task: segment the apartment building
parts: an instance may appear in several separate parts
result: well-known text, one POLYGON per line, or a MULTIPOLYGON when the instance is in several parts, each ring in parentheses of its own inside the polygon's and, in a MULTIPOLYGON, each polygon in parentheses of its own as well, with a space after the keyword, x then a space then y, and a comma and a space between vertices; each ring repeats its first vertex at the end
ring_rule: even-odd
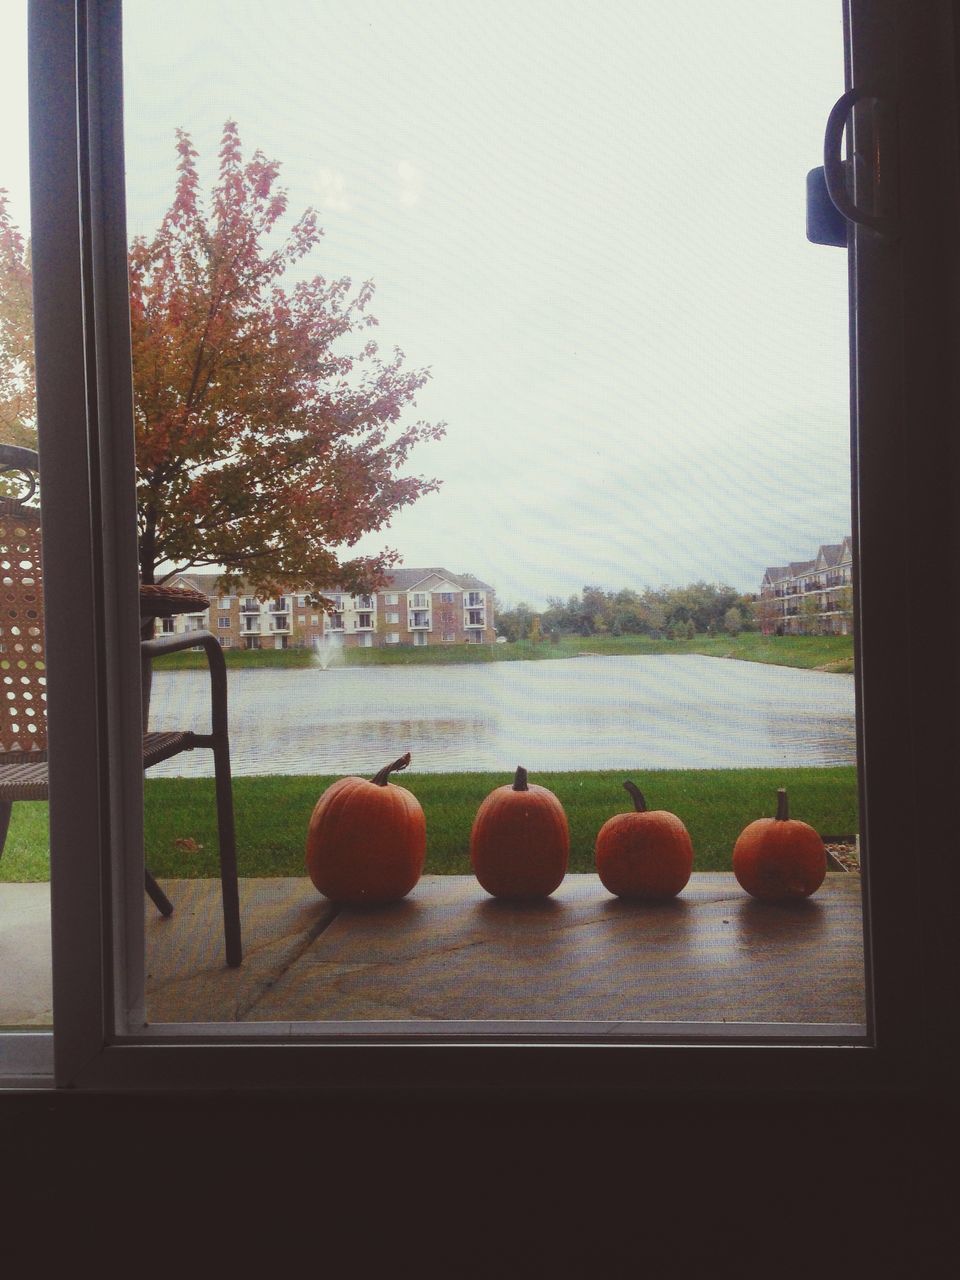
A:
POLYGON ((207 610, 161 620, 162 631, 180 633, 209 628, 225 648, 311 648, 319 644, 341 643, 347 647, 416 646, 461 643, 491 643, 495 641, 493 587, 469 574, 454 574, 441 567, 394 569, 385 586, 371 593, 351 595, 334 586, 316 589, 334 606, 330 612, 309 603, 309 595, 295 591, 265 601, 246 591, 225 595, 218 593, 216 574, 184 573, 171 580, 170 585, 188 587, 207 596, 209 603, 207 610))
POLYGON ((852 600, 853 572, 852 542, 849 534, 838 544, 822 544, 815 559, 766 568, 761 585, 759 611, 763 634, 850 634, 853 627, 852 600))

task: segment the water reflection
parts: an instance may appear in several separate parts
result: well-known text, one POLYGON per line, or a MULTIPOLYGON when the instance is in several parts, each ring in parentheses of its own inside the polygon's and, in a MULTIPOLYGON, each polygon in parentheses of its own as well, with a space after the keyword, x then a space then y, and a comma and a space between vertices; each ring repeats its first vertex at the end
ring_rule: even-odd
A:
MULTIPOLYGON (((469 665, 232 671, 228 674, 232 761, 235 773, 371 773, 403 749, 413 752, 413 769, 426 772, 503 771, 521 763, 538 770, 757 767, 852 764, 856 761, 853 677, 691 655, 659 655, 469 665)), ((208 723, 208 681, 201 672, 157 673, 151 703, 151 727, 208 723)), ((207 753, 184 754, 150 771, 152 776, 209 775, 213 770, 207 753)))

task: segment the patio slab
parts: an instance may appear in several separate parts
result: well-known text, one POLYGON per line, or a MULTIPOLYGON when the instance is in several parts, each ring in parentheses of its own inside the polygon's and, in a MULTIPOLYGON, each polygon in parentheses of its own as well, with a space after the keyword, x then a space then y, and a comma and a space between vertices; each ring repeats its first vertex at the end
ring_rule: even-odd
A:
POLYGON ((609 895, 594 875, 569 875, 552 898, 528 905, 491 900, 472 876, 425 876, 404 901, 379 909, 334 908, 304 880, 245 882, 243 913, 246 954, 242 970, 223 968, 217 882, 167 882, 164 886, 178 905, 183 938, 170 953, 172 920, 148 923, 147 1015, 150 1023, 218 1020, 252 1022, 457 1022, 529 1020, 614 1023, 651 1022, 862 1024, 865 1020, 859 875, 832 873, 815 897, 787 907, 760 903, 746 896, 730 873, 698 873, 677 900, 659 905, 626 903, 609 895))
MULTIPOLYGON (((372 1024, 399 1032, 402 1024, 538 1021, 621 1025, 636 1022, 746 1023, 848 1026, 865 1022, 860 880, 857 874, 830 873, 817 895, 791 907, 762 904, 746 896, 730 873, 695 873, 679 898, 657 906, 622 902, 606 892, 595 875, 569 875, 551 899, 526 905, 495 901, 469 876, 425 876, 404 901, 379 909, 339 909, 318 894, 307 878, 241 880, 244 964, 233 971, 224 964, 219 880, 166 880, 161 883, 175 905, 174 916, 164 920, 145 899, 147 1017, 152 1027, 179 1023, 372 1024)), ((48 884, 0 885, 0 1027, 40 1027, 52 1024, 48 884)))

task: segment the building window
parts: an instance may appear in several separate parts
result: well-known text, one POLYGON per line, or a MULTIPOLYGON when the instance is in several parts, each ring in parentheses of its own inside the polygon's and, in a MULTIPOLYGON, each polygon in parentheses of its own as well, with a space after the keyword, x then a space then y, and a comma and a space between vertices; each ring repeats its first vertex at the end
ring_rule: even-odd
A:
POLYGON ((222 630, 229 629, 231 624, 231 621, 229 617, 220 616, 218 619, 218 629, 222 630))
POLYGON ((229 610, 232 597, 229 596, 219 597, 218 606, 220 609, 229 610))
POLYGON ((296 621, 298 626, 302 626, 306 625, 306 615, 297 615, 296 621))
POLYGON ((413 633, 413 645, 419 647, 426 646, 428 642, 427 632, 421 631, 413 633))
POLYGON ((444 632, 442 638, 444 642, 450 643, 456 641, 456 634, 453 632, 444 632))
POLYGON ((398 644, 400 639, 399 633, 394 631, 386 632, 385 640, 387 644, 398 644))
POLYGON ((429 606, 429 597, 427 593, 412 593, 410 597, 410 608, 417 610, 427 609, 429 606))
POLYGON ((443 592, 439 594, 440 603, 445 604, 452 604, 454 601, 454 593, 447 592, 443 592))
POLYGON ((400 620, 400 616, 399 611, 388 611, 386 614, 386 622, 389 624, 399 624, 400 620))
POLYGON ((383 598, 386 605, 397 605, 399 601, 398 593, 390 593, 385 593, 383 598))

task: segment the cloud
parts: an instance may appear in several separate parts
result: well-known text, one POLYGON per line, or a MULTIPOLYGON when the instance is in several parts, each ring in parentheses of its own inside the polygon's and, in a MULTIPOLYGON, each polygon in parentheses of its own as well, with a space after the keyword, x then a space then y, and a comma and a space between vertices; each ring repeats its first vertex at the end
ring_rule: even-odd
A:
POLYGON ((398 161, 396 167, 396 172, 399 182, 399 203, 407 207, 413 207, 419 203, 423 189, 422 173, 417 167, 407 161, 398 161))
POLYGON ((347 194, 346 179, 342 173, 322 166, 317 170, 314 182, 314 186, 318 194, 317 202, 321 208, 330 211, 345 212, 351 210, 351 203, 347 194))

